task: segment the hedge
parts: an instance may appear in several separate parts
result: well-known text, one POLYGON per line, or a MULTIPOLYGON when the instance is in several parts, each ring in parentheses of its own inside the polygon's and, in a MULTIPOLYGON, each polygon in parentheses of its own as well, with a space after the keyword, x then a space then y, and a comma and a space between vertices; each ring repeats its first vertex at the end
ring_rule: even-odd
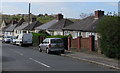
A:
POLYGON ((116 58, 119 59, 120 57, 120 40, 119 42, 120 36, 120 17, 116 16, 104 16, 100 21, 98 25, 97 26, 97 31, 100 35, 100 46, 102 50, 103 54, 104 54, 108 57, 112 58, 116 58))
POLYGON ((33 45, 35 46, 39 45, 39 37, 42 36, 48 36, 46 34, 38 33, 32 33, 33 37, 33 45))

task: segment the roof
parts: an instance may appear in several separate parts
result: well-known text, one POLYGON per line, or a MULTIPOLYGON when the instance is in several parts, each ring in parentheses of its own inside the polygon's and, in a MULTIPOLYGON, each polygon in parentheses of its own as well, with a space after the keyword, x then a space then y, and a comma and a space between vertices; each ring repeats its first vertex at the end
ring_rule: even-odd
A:
POLYGON ((28 22, 23 22, 21 25, 15 28, 17 30, 22 30, 26 27, 28 26, 28 22))
POLYGON ((21 25, 24 21, 24 19, 22 17, 18 22, 16 27, 21 25))
POLYGON ((3 31, 6 31, 13 32, 16 27, 21 25, 23 23, 24 19, 22 17, 18 22, 17 24, 12 24, 12 23, 8 25, 4 28, 3 27, 3 31))
POLYGON ((7 28, 11 26, 11 24, 7 25, 6 27, 2 28, 3 33, 7 28))
POLYGON ((60 20, 49 28, 47 29, 50 30, 62 30, 62 28, 63 28, 73 23, 75 23, 67 19, 62 19, 60 20))
POLYGON ((14 30, 17 25, 17 24, 12 25, 14 24, 12 24, 7 28, 4 30, 10 32, 14 31, 14 30))
POLYGON ((99 21, 99 19, 100 19, 102 18, 97 19, 96 20, 94 16, 90 16, 86 18, 78 22, 77 22, 65 27, 64 29, 63 27, 63 30, 67 30, 76 31, 90 31, 91 32, 96 31, 96 26, 99 21))
POLYGON ((39 26, 43 24, 38 21, 34 21, 36 22, 33 22, 29 25, 24 28, 24 30, 33 30, 36 29, 34 28, 39 26))
POLYGON ((47 29, 57 22, 59 21, 55 19, 49 22, 39 26, 34 29, 38 30, 46 30, 47 29))

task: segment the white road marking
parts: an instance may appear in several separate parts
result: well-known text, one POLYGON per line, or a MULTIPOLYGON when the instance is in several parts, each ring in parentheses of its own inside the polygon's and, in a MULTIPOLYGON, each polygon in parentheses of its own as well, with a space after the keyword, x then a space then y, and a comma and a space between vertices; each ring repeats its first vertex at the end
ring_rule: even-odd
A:
POLYGON ((47 65, 36 60, 32 58, 29 58, 29 59, 34 61, 44 66, 49 68, 50 66, 47 65))

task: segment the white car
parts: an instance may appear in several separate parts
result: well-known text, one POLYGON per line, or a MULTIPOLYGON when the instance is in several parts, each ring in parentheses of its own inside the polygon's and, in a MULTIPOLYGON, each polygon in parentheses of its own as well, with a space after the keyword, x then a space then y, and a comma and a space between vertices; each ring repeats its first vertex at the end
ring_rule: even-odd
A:
POLYGON ((3 38, 3 42, 8 43, 10 43, 11 39, 11 36, 4 36, 3 38))

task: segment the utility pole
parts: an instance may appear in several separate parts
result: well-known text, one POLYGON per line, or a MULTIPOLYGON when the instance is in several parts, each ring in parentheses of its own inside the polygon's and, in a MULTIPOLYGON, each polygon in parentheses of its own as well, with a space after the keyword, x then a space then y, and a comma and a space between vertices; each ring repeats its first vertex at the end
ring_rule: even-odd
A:
POLYGON ((28 23, 30 26, 30 10, 31 4, 29 2, 29 8, 28 15, 29 13, 28 19, 28 23))
MULTIPOLYGON (((28 17, 28 27, 30 24, 30 10, 31 4, 29 2, 29 6, 28 17)), ((30 32, 29 28, 28 30, 28 34, 30 32)))

